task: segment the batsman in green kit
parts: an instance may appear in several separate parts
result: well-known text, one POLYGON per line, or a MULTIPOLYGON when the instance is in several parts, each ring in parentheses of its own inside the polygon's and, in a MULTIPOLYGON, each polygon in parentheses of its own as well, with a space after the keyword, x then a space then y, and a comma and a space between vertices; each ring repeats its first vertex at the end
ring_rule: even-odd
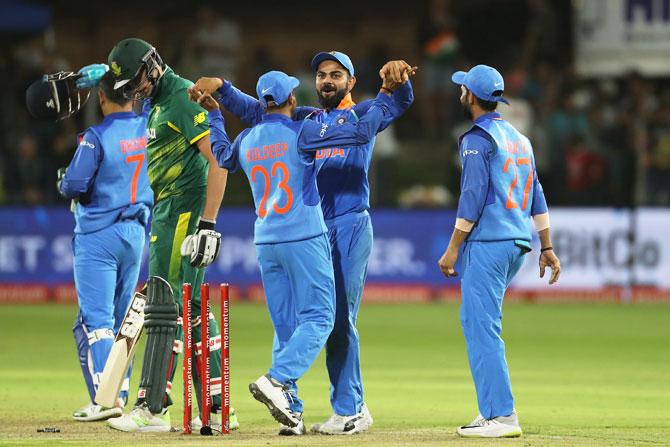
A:
MULTIPOLYGON (((219 168, 211 152, 207 111, 188 99, 187 90, 193 83, 176 74, 163 62, 155 48, 143 40, 131 38, 116 43, 108 58, 108 64, 116 80, 114 89, 122 89, 126 97, 144 99, 144 113, 149 112, 147 126, 147 147, 149 179, 155 196, 150 241, 149 276, 163 277, 167 282, 149 282, 145 312, 146 349, 137 402, 129 414, 107 421, 113 428, 128 432, 169 431, 171 427, 168 407, 173 403, 170 395, 172 380, 178 367, 178 355, 183 350, 182 297, 182 284, 192 283, 192 302, 194 355, 193 362, 197 366, 201 349, 200 290, 206 267, 214 261, 220 249, 220 235, 214 228, 228 172, 219 168)), ((210 366, 213 426, 220 420, 221 396, 221 338, 216 321, 210 313, 209 324, 210 366)), ((200 385, 198 374, 194 370, 194 381, 198 398, 200 385)), ((232 410, 230 428, 237 428, 237 421, 232 410)), ((193 420, 193 429, 199 429, 200 417, 193 420)))

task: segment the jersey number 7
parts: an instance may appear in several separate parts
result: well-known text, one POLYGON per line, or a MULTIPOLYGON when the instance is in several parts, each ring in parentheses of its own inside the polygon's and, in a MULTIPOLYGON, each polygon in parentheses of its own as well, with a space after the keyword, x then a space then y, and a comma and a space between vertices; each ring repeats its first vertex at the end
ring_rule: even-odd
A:
POLYGON ((503 173, 508 173, 510 165, 513 169, 514 173, 514 177, 508 189, 508 195, 506 203, 506 209, 515 209, 519 206, 512 196, 514 189, 518 182, 518 171, 517 166, 526 165, 530 166, 524 189, 521 209, 525 211, 527 207, 530 189, 533 182, 533 167, 530 158, 518 158, 515 163, 513 157, 507 158, 503 167, 503 173))
MULTIPOLYGON (((278 207, 276 203, 271 204, 273 211, 280 215, 285 214, 290 210, 293 203, 293 193, 288 184, 290 177, 290 173, 286 165, 282 162, 276 161, 271 168, 271 176, 276 178, 281 170, 281 178, 276 187, 285 192, 288 197, 284 206, 278 207)), ((258 217, 265 218, 268 212, 267 205, 267 200, 270 194, 271 182, 270 174, 264 166, 256 165, 251 168, 250 177, 252 182, 256 181, 257 174, 260 174, 264 180, 263 195, 258 207, 258 217)))
POLYGON ((136 203, 137 184, 140 171, 145 158, 145 153, 141 153, 127 156, 125 160, 127 164, 135 162, 136 164, 131 183, 130 200, 131 204, 136 203))

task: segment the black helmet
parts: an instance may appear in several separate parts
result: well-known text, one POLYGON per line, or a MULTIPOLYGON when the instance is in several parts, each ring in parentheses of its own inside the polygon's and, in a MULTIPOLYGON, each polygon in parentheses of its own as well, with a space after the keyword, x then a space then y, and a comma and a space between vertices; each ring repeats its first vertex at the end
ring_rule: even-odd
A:
POLYGON ((61 71, 57 73, 43 76, 43 78, 30 85, 26 92, 26 105, 28 110, 32 116, 39 119, 60 120, 64 119, 79 111, 88 99, 90 90, 83 91, 76 88, 75 82, 81 75, 77 73, 61 71))

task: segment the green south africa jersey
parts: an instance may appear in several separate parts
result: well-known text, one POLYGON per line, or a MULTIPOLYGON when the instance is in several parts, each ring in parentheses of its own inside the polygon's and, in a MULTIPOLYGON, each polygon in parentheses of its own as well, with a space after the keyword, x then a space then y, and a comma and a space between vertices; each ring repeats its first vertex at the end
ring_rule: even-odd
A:
POLYGON ((197 149, 197 142, 209 134, 209 125, 207 112, 196 103, 189 100, 187 90, 193 83, 175 74, 172 69, 168 68, 159 83, 157 92, 153 99, 147 125, 148 143, 147 147, 148 159, 148 174, 157 202, 171 196, 179 195, 186 191, 205 189, 207 182, 208 162, 197 149))

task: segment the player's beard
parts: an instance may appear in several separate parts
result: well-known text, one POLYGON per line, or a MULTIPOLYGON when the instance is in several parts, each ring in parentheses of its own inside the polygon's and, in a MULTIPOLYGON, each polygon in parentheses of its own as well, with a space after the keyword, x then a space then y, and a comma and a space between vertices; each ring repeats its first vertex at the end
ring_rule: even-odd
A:
POLYGON ((336 86, 332 85, 323 86, 321 90, 317 90, 317 94, 319 102, 324 109, 329 110, 335 109, 340 103, 348 93, 346 86, 338 90, 336 86), (336 93, 329 97, 323 96, 323 92, 329 92, 333 91, 336 93))
POLYGON ((471 109, 470 105, 466 103, 462 102, 461 101, 463 116, 464 114, 465 118, 471 121, 473 120, 474 116, 471 109))

